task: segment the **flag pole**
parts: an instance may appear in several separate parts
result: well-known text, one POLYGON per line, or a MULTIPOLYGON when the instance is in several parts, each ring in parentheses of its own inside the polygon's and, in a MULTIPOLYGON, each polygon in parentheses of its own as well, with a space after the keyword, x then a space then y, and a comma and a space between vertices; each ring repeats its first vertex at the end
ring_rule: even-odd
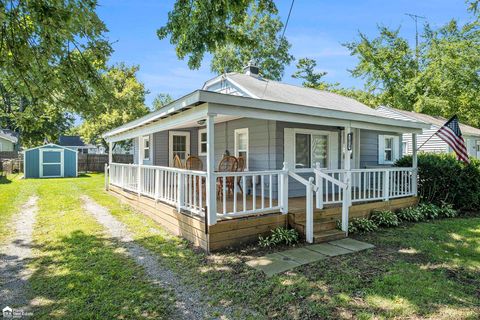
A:
POLYGON ((421 146, 416 149, 417 151, 421 149, 420 148, 424 146, 439 130, 438 130, 430 136, 427 140, 423 142, 421 146))

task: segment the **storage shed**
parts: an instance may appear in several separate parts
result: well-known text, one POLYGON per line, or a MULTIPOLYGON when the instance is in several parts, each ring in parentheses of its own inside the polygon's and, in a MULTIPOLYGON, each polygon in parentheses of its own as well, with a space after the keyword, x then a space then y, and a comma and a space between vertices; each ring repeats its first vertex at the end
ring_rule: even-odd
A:
POLYGON ((77 151, 54 144, 48 144, 26 150, 24 151, 24 174, 25 178, 43 178, 66 177, 76 177, 78 172, 78 155, 77 151))

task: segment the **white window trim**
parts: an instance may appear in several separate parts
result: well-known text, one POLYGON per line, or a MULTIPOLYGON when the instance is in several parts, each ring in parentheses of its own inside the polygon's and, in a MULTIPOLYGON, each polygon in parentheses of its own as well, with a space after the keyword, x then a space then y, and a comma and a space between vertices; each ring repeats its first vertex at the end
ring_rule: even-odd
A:
POLYGON ((39 149, 39 177, 42 178, 49 178, 64 177, 64 149, 50 148, 46 148, 42 149, 39 149), (60 175, 56 176, 44 176, 43 173, 43 165, 57 165, 60 164, 61 168, 61 172, 60 175), (46 152, 59 152, 60 154, 60 163, 47 163, 43 164, 43 153, 46 152))
POLYGON ((169 166, 173 166, 173 136, 185 136, 186 138, 186 157, 187 159, 190 154, 190 132, 188 131, 169 131, 169 166))
POLYGON ((247 157, 246 155, 245 164, 245 171, 248 171, 249 165, 249 132, 248 128, 241 128, 239 129, 235 129, 234 132, 234 153, 237 158, 239 157, 239 152, 244 151, 246 151, 247 157), (246 132, 247 138, 247 146, 246 150, 238 150, 238 135, 241 134, 245 134, 246 132))
POLYGON ((151 148, 150 137, 148 134, 147 136, 143 136, 141 140, 142 143, 141 144, 142 160, 146 160, 149 161, 151 156, 151 148), (147 159, 145 156, 145 150, 148 149, 149 151, 149 156, 147 159), (149 145, 147 149, 147 147, 145 147, 145 142, 148 140, 149 145))
POLYGON ((393 164, 400 158, 399 154, 400 148, 400 141, 399 136, 393 135, 379 135, 378 156, 378 163, 381 164, 393 164), (393 141, 392 142, 392 160, 390 161, 385 160, 385 140, 390 137, 393 141))
MULTIPOLYGON (((208 154, 205 152, 201 152, 202 141, 201 139, 202 133, 207 133, 207 129, 205 128, 203 128, 198 130, 198 155, 201 156, 205 156, 208 154)), ((206 139, 204 143, 207 145, 207 149, 208 147, 207 143, 208 139, 208 138, 206 139)))
POLYGON ((320 130, 306 129, 298 129, 297 128, 293 129, 293 139, 293 158, 294 160, 293 167, 295 171, 309 171, 316 166, 312 162, 310 168, 296 168, 297 163, 296 162, 296 133, 302 134, 317 135, 326 135, 328 140, 327 163, 327 168, 336 168, 337 166, 333 161, 338 161, 338 157, 334 157, 334 149, 333 132, 331 131, 320 130))
POLYGON ((0 152, 3 151, 3 144, 4 143, 0 142, 0 152))

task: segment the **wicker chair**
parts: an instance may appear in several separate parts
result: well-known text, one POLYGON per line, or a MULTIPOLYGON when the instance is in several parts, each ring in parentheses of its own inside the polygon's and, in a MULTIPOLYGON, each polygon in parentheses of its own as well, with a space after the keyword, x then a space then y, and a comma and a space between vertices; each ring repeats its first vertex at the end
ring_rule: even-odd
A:
POLYGON ((184 169, 184 165, 183 165, 182 161, 178 155, 175 155, 173 159, 173 167, 177 168, 184 169))
MULTIPOLYGON (((237 171, 239 172, 243 172, 245 169, 245 158, 240 156, 240 157, 237 158, 238 166, 237 171)), ((241 179, 238 179, 237 184, 237 185, 240 189, 240 190, 243 194, 243 189, 241 183, 241 179)))
POLYGON ((202 171, 203 169, 203 164, 200 158, 192 155, 188 157, 185 163, 185 169, 197 171, 202 171))
MULTIPOLYGON (((220 161, 218 169, 219 172, 236 172, 238 167, 238 162, 236 158, 232 156, 226 156, 220 161)), ((225 179, 226 183, 227 194, 232 193, 233 195, 234 183, 234 177, 228 177, 225 179)), ((219 197, 223 196, 223 178, 219 177, 217 181, 217 196, 219 197)))

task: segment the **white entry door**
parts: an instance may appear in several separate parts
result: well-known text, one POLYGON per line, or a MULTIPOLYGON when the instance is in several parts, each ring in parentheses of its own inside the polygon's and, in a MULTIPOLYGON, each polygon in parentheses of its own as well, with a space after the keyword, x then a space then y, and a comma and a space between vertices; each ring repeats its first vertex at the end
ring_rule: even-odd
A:
POLYGON ((190 132, 180 131, 169 131, 169 166, 173 166, 173 160, 176 154, 181 159, 184 163, 190 154, 190 132))

